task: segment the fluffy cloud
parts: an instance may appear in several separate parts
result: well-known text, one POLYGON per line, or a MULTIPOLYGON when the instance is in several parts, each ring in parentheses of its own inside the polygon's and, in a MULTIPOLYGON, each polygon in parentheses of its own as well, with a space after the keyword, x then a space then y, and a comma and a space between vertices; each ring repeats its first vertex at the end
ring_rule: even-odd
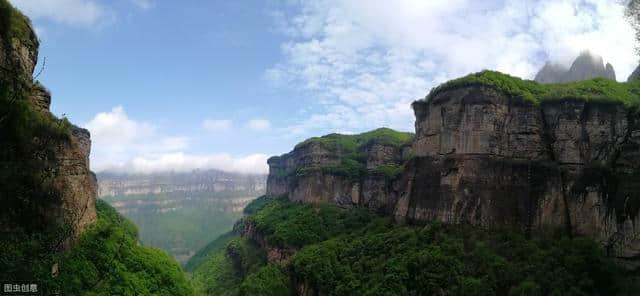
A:
POLYGON ((148 173, 169 171, 186 172, 196 169, 215 169, 232 172, 248 174, 267 173, 268 169, 266 162, 269 156, 265 154, 253 154, 242 157, 236 157, 223 153, 211 155, 191 155, 180 152, 134 157, 126 162, 110 166, 107 170, 111 171, 127 173, 148 173))
POLYGON ((588 49, 603 56, 606 61, 613 64, 620 79, 625 79, 637 64, 634 33, 624 17, 624 7, 619 1, 603 0, 538 0, 534 1, 506 0, 479 1, 467 0, 394 1, 372 0, 347 1, 325 0, 321 1, 303 1, 290 9, 274 13, 279 30, 289 38, 282 46, 284 60, 266 71, 265 76, 278 86, 287 87, 293 85, 313 99, 313 113, 302 116, 285 131, 292 135, 325 130, 360 130, 374 128, 382 125, 405 130, 412 130, 413 116, 409 106, 412 100, 425 96, 430 88, 449 79, 485 69, 493 69, 530 79, 547 59, 566 65, 583 50, 588 49))
POLYGON ((93 26, 102 22, 113 20, 113 16, 107 8, 96 1, 89 0, 11 0, 9 1, 30 17, 34 19, 38 19, 42 18, 69 25, 93 26))
POLYGON ((136 121, 129 118, 123 107, 119 106, 108 112, 98 113, 94 118, 84 125, 91 133, 92 141, 91 164, 94 171, 110 171, 136 173, 148 173, 166 171, 189 171, 195 169, 218 169, 226 171, 244 173, 266 173, 268 168, 266 163, 267 155, 261 154, 254 154, 246 156, 233 156, 225 153, 206 155, 193 155, 184 151, 189 149, 190 138, 183 137, 168 136, 159 132, 157 127, 150 123, 136 121))
POLYGON ((270 129, 271 127, 271 122, 265 119, 252 119, 247 122, 246 127, 252 130, 257 131, 265 131, 270 129))
POLYGON ((203 128, 210 131, 214 132, 227 131, 231 129, 232 125, 232 121, 230 120, 221 120, 209 119, 205 119, 202 124, 203 128))

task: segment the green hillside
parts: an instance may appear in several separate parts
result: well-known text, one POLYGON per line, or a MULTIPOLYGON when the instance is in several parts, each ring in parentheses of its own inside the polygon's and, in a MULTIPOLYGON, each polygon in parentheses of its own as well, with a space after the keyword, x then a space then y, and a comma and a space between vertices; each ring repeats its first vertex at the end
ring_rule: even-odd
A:
POLYGON ((296 284, 304 283, 322 295, 638 295, 640 289, 635 276, 626 274, 604 255, 603 250, 592 240, 580 237, 572 238, 549 234, 528 238, 518 232, 507 229, 492 232, 460 226, 450 226, 434 223, 421 227, 400 226, 392 223, 389 218, 376 216, 360 209, 342 209, 329 205, 303 205, 283 199, 268 199, 264 197, 254 202, 258 207, 244 219, 245 223, 253 223, 258 231, 266 236, 266 240, 278 247, 294 247, 300 250, 283 266, 267 263, 264 250, 250 240, 239 238, 232 240, 226 247, 211 255, 194 272, 194 278, 200 289, 208 295, 291 295, 296 284))
POLYGON ((76 245, 67 253, 63 254, 49 251, 52 246, 60 236, 54 232, 15 235, 0 242, 0 261, 2 269, 3 280, 29 280, 39 283, 42 291, 49 293, 60 290, 63 295, 194 295, 195 291, 176 261, 163 251, 140 245, 137 236, 137 228, 132 222, 123 217, 105 202, 98 200, 96 204, 98 222, 90 227, 81 237, 76 245), (52 276, 51 271, 53 266, 59 270, 57 276, 52 276))
POLYGON ((443 91, 469 86, 484 86, 493 88, 504 92, 509 95, 520 98, 524 100, 535 104, 539 104, 546 101, 563 100, 578 100, 591 101, 603 103, 619 103, 628 107, 632 107, 636 108, 640 106, 640 83, 637 81, 622 83, 602 78, 598 78, 590 80, 556 84, 542 84, 529 80, 525 80, 495 71, 484 71, 472 74, 446 82, 435 88, 427 95, 427 100, 434 97, 443 91))

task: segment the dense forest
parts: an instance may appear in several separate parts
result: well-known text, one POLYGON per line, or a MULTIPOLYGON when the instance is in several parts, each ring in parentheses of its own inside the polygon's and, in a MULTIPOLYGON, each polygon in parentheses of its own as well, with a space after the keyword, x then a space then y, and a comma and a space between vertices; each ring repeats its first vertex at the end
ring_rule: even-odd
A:
POLYGON ((362 209, 342 209, 332 205, 305 205, 282 199, 263 197, 251 203, 246 209, 248 215, 243 219, 244 227, 250 225, 263 235, 270 249, 296 249, 294 256, 278 262, 268 262, 265 247, 248 237, 227 235, 208 249, 208 257, 193 271, 193 279, 206 295, 291 295, 305 291, 312 291, 324 295, 637 295, 640 291, 635 274, 626 274, 613 262, 593 240, 581 237, 566 237, 552 230, 529 237, 514 229, 493 231, 433 223, 423 226, 404 226, 393 224, 389 218, 378 216, 362 209))

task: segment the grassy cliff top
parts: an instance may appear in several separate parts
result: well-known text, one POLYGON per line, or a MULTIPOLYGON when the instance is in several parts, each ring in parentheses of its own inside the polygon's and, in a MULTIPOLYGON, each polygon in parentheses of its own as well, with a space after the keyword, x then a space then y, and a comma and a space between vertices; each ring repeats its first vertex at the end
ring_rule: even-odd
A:
POLYGON ((511 96, 520 98, 528 102, 535 104, 539 104, 545 101, 560 100, 580 100, 607 103, 621 103, 628 107, 636 107, 640 106, 640 82, 636 81, 624 83, 620 83, 615 81, 599 78, 584 81, 556 84, 542 84, 529 80, 525 80, 498 72, 492 71, 481 71, 464 77, 449 81, 431 90, 425 100, 428 101, 444 91, 470 86, 487 86, 503 92, 511 96))
POLYGON ((0 0, 0 35, 3 37, 8 36, 7 41, 13 38, 17 38, 21 40, 35 39, 30 23, 29 19, 6 0, 0 0))
POLYGON ((309 138, 295 147, 298 148, 303 145, 311 143, 320 143, 325 146, 328 150, 332 151, 355 152, 361 147, 373 141, 397 147, 400 147, 411 142, 413 140, 414 134, 412 133, 396 131, 388 128, 379 128, 365 133, 350 135, 346 135, 334 133, 320 137, 309 138))

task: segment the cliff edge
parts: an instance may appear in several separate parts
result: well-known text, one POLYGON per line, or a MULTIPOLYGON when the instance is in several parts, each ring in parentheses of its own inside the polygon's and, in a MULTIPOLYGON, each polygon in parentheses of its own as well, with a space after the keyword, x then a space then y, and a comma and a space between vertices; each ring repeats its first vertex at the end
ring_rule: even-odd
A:
MULTIPOLYGON (((89 169, 90 136, 87 130, 72 125, 65 119, 58 119, 49 112, 51 96, 47 89, 31 77, 38 59, 39 42, 28 19, 6 1, 2 0, 0 6, 0 170, 0 194, 3 205, 7 210, 0 219, 0 229, 5 230, 21 229, 25 232, 50 230, 57 227, 62 227, 72 240, 78 237, 88 226, 96 221, 95 198, 97 188, 95 176, 89 169)), ((68 246, 70 241, 65 239, 64 245, 68 246)))
POLYGON ((640 125, 638 84, 599 79, 563 84, 543 85, 494 72, 485 71, 446 83, 433 90, 426 98, 413 103, 416 133, 402 144, 390 145, 373 136, 357 147, 351 163, 358 174, 346 174, 344 169, 344 150, 332 144, 331 139, 363 136, 332 135, 308 140, 296 146, 292 152, 269 160, 270 172, 267 185, 267 194, 310 203, 330 202, 347 207, 358 205, 392 216, 400 223, 423 224, 434 220, 454 224, 468 224, 483 228, 516 227, 527 233, 552 229, 572 235, 590 236, 601 244, 608 254, 630 269, 637 268, 640 250, 638 214, 640 210, 640 125), (382 175, 381 168, 392 173, 382 175))

